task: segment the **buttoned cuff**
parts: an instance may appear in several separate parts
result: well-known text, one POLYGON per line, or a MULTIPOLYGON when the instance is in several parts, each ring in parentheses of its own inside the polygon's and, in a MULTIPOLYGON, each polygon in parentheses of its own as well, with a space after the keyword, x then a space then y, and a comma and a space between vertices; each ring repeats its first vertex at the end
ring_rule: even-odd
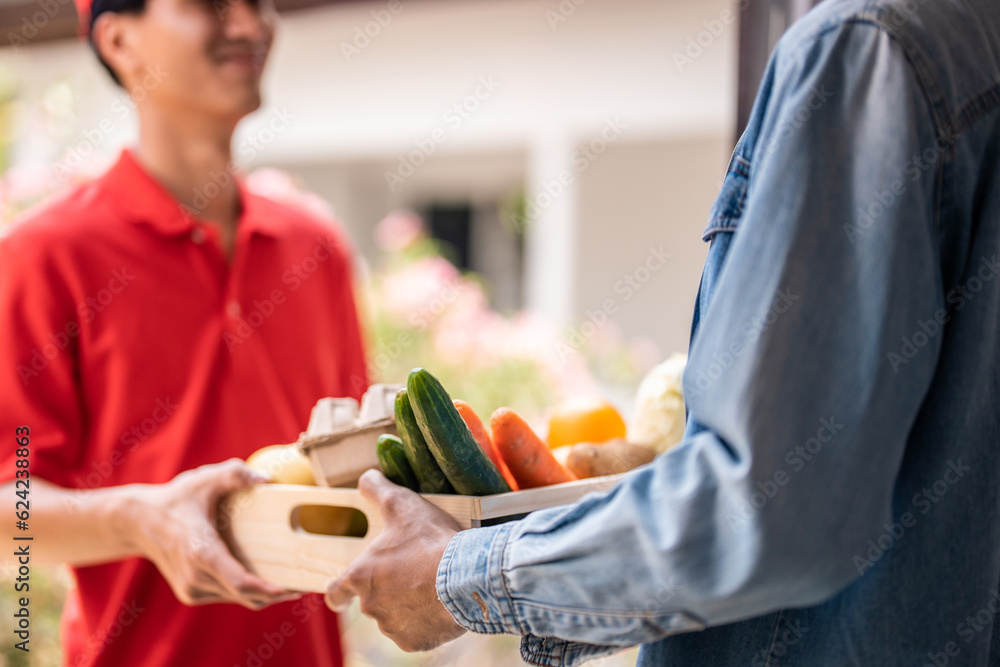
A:
POLYGON ((517 621, 512 600, 503 573, 504 556, 515 522, 487 528, 477 528, 461 531, 452 538, 439 564, 436 581, 437 595, 449 612, 462 627, 479 634, 503 634, 522 635, 521 656, 529 664, 551 667, 568 667, 623 650, 623 647, 590 645, 531 635, 517 621))
POLYGON ((471 631, 482 634, 523 634, 515 617, 513 606, 502 571, 505 549, 515 523, 461 531, 452 538, 439 564, 436 581, 437 596, 460 625, 471 631))

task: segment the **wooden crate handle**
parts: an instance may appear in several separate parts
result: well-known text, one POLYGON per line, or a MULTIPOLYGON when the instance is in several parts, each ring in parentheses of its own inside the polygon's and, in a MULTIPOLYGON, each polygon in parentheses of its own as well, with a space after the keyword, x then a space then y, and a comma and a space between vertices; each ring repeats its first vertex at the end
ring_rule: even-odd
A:
POLYGON ((221 534, 233 553, 250 571, 275 584, 291 590, 324 593, 330 581, 344 571, 348 566, 382 530, 381 518, 377 510, 355 490, 349 489, 308 487, 293 485, 265 484, 237 491, 226 497, 221 506, 221 534), (298 507, 308 505, 353 508, 363 513, 368 521, 368 530, 364 538, 312 534, 293 524, 293 512, 298 507))

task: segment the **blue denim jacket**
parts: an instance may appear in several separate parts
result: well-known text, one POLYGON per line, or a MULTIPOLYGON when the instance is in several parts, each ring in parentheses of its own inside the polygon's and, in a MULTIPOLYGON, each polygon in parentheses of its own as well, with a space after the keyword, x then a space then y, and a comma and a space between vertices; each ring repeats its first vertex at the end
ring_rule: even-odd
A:
POLYGON ((711 246, 699 294, 689 365, 683 382, 690 419, 684 441, 610 491, 503 526, 464 531, 452 540, 438 570, 438 595, 460 624, 475 632, 523 634, 522 655, 532 665, 570 665, 641 643, 639 665, 895 666, 1000 665, 1000 228, 1000 3, 996 0, 827 0, 792 27, 780 42, 763 79, 748 128, 736 149, 705 235, 711 246))

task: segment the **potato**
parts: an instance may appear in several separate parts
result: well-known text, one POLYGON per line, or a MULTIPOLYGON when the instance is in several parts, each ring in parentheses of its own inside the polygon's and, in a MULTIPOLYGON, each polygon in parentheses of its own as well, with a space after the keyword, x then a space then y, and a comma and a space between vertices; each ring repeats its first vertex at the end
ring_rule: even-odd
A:
POLYGON ((566 468, 580 479, 623 473, 650 462, 655 458, 655 452, 648 447, 631 443, 620 438, 601 444, 581 443, 571 447, 566 460, 566 468))
POLYGON ((272 445, 261 448, 248 457, 247 464, 251 469, 267 473, 271 476, 274 483, 285 484, 316 485, 309 459, 293 444, 286 445, 272 445))

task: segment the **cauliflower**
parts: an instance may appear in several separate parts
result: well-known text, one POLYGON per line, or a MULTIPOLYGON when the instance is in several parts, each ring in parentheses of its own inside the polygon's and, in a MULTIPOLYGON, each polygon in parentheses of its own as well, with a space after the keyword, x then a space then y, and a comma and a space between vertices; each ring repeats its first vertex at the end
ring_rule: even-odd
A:
POLYGON ((682 377, 687 358, 682 354, 675 354, 652 369, 641 382, 638 390, 632 423, 629 429, 629 442, 648 446, 658 454, 665 451, 682 440, 685 427, 685 410, 682 386, 682 377))

